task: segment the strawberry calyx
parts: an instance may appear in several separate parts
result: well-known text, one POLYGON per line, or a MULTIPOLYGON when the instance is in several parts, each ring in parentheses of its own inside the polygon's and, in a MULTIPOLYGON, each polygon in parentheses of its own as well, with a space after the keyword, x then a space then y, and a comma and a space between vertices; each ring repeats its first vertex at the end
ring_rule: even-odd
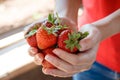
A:
POLYGON ((37 29, 38 31, 39 26, 35 25, 34 26, 25 36, 25 38, 27 38, 33 36, 35 33, 36 35, 37 29))
POLYGON ((79 41, 84 38, 88 36, 90 34, 87 32, 83 32, 85 33, 79 32, 72 32, 68 34, 68 40, 65 40, 64 43, 66 43, 66 48, 71 50, 72 52, 74 48, 80 49, 82 47, 79 45, 79 41))
POLYGON ((48 22, 52 23, 53 24, 60 24, 61 23, 60 19, 58 15, 58 14, 57 12, 55 16, 53 13, 50 13, 48 16, 48 22))
POLYGON ((54 15, 55 14, 49 14, 48 17, 48 22, 52 23, 53 24, 54 24, 56 19, 54 15))
POLYGON ((89 35, 89 33, 87 32, 81 33, 83 32, 78 32, 81 34, 81 38, 80 36, 79 40, 83 39, 89 35))
POLYGON ((79 43, 78 39, 79 39, 81 35, 78 33, 72 32, 68 34, 68 40, 65 40, 64 43, 66 43, 66 48, 71 50, 72 52, 75 47, 78 49, 81 47, 78 43, 79 43))
POLYGON ((56 33, 60 31, 59 30, 67 29, 69 27, 65 25, 62 25, 60 24, 61 22, 59 17, 57 13, 56 12, 56 16, 55 18, 54 14, 49 14, 48 16, 48 20, 46 24, 42 25, 42 28, 48 32, 48 34, 54 34, 55 36, 59 35, 56 33), (51 26, 47 26, 48 22, 51 26))

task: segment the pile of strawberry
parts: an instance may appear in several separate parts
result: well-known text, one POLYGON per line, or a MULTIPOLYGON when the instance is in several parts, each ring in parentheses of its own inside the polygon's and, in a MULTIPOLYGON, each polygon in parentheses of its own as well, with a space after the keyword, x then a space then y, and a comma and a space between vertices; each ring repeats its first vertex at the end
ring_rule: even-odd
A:
MULTIPOLYGON (((83 33, 79 32, 75 32, 69 29, 69 26, 61 24, 61 22, 57 14, 56 15, 57 17, 54 16, 54 14, 49 14, 48 17, 49 18, 40 25, 36 25, 36 23, 28 33, 27 31, 27 35, 26 33, 25 38, 30 46, 33 47, 34 47, 38 48, 41 53, 43 53, 44 57, 47 53, 48 54, 55 56, 53 52, 51 51, 55 48, 57 48, 57 47, 62 49, 68 52, 73 53, 77 53, 75 52, 79 51, 80 48, 79 41, 84 38, 88 35, 88 32, 83 33)), ((55 68, 54 66, 45 60, 43 60, 42 65, 45 68, 55 68)))

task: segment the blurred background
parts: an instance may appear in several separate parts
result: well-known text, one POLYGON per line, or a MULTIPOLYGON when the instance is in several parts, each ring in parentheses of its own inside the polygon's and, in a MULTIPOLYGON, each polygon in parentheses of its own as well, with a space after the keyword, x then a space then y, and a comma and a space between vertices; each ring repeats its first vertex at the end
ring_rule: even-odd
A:
POLYGON ((43 74, 41 70, 41 66, 34 65, 33 58, 29 56, 27 51, 29 47, 24 38, 23 34, 23 30, 25 26, 47 15, 48 13, 53 11, 54 10, 55 2, 54 0, 0 0, 0 80, 71 80, 71 78, 59 78, 46 75, 43 74))

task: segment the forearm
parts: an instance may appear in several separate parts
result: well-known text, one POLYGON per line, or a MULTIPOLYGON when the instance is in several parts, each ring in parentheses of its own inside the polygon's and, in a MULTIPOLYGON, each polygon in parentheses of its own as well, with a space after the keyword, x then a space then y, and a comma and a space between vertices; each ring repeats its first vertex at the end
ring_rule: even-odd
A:
POLYGON ((106 17, 100 20, 93 23, 92 24, 98 28, 102 34, 102 39, 101 40, 105 39, 106 38, 111 36, 120 32, 120 9, 118 9, 118 10, 106 17))
POLYGON ((80 1, 82 0, 56 0, 55 12, 56 12, 60 15, 58 16, 70 18, 71 19, 75 22, 77 23, 78 11, 79 8, 82 2, 80 1))

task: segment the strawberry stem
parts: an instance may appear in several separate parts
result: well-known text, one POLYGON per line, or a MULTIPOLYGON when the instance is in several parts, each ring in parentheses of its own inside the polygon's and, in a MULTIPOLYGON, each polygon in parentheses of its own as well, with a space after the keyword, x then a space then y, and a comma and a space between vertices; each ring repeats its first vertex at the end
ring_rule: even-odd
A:
POLYGON ((66 43, 66 48, 70 49, 72 52, 75 47, 78 49, 82 48, 81 47, 79 44, 79 41, 84 38, 88 36, 90 34, 87 32, 83 32, 85 33, 79 32, 75 33, 77 32, 71 32, 73 33, 69 33, 68 36, 68 40, 65 40, 64 43, 66 43))
POLYGON ((28 31, 30 32, 26 35, 25 34, 25 38, 27 38, 35 34, 36 34, 37 30, 39 27, 40 26, 35 25, 34 26, 31 30, 32 31, 28 31))
POLYGON ((49 33, 47 34, 55 34, 53 35, 57 36, 57 32, 60 30, 62 30, 68 28, 66 25, 62 25, 60 24, 61 22, 59 17, 57 13, 56 12, 56 17, 54 17, 54 14, 49 14, 48 17, 48 22, 52 23, 53 25, 50 27, 48 27, 44 25, 42 26, 44 30, 45 30, 49 33), (58 25, 55 24, 57 21, 58 25))
POLYGON ((57 19, 55 20, 57 20, 59 25, 60 25, 61 21, 58 15, 58 13, 56 13, 56 15, 57 19))
POLYGON ((79 32, 81 35, 82 36, 78 39, 80 40, 88 36, 90 34, 87 32, 83 32, 85 33, 79 32))

